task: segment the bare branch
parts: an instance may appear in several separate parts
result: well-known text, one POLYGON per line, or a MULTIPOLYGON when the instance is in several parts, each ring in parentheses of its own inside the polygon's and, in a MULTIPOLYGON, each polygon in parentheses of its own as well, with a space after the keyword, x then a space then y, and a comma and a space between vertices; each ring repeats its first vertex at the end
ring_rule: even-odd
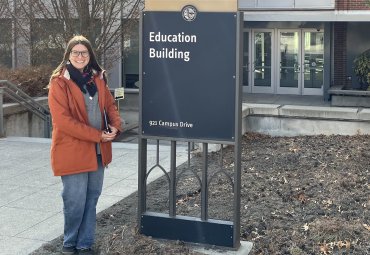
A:
MULTIPOLYGON (((81 34, 87 37, 92 43, 97 52, 100 56, 104 56, 115 50, 119 45, 124 37, 122 33, 127 33, 136 21, 143 6, 143 0, 17 0, 18 5, 13 9, 4 7, 4 3, 8 3, 8 0, 0 0, 0 15, 7 13, 12 19, 17 29, 17 34, 31 45, 31 51, 36 48, 41 51, 44 46, 45 52, 51 49, 58 49, 62 51, 67 41, 75 34, 81 34), (51 21, 45 23, 45 19, 51 21)), ((115 56, 107 58, 112 61, 115 61, 114 57, 120 57, 120 54, 115 54, 115 56)))

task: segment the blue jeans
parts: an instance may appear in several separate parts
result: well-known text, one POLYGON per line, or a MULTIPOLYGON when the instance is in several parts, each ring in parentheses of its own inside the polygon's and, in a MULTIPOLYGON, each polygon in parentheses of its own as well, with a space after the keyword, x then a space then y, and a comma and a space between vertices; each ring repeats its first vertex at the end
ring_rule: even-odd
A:
POLYGON ((96 223, 96 206, 102 190, 104 174, 104 169, 100 155, 97 156, 98 164, 98 171, 62 176, 63 188, 62 195, 64 207, 63 206, 64 216, 64 236, 63 247, 75 247, 78 249, 90 248, 94 244, 96 223))

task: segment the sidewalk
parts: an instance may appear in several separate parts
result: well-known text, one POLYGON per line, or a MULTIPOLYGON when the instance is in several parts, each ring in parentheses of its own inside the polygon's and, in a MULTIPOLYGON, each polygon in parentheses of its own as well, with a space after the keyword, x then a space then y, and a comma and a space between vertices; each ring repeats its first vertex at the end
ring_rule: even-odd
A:
MULTIPOLYGON (((50 139, 9 137, 0 139, 0 240, 0 254, 9 255, 25 255, 35 250, 43 244, 63 234, 63 220, 61 192, 62 186, 60 177, 54 177, 50 165, 50 139)), ((98 213, 131 194, 137 190, 138 154, 138 144, 120 143, 113 143, 113 161, 106 171, 103 189, 97 208, 98 213)), ((168 170, 170 165, 170 148, 166 145, 160 145, 160 163, 168 170)), ((187 147, 177 146, 177 165, 183 164, 187 159, 187 147)), ((148 144, 148 165, 154 165, 156 161, 156 146, 148 144)), ((155 170, 148 177, 149 182, 154 180, 163 174, 160 170, 155 170)))

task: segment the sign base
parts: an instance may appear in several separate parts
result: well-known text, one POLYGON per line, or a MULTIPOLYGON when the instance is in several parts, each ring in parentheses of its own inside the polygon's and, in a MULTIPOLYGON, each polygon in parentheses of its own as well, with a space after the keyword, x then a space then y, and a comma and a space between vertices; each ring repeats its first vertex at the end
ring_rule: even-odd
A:
POLYGON ((184 216, 169 217, 168 215, 160 213, 147 212, 141 215, 141 227, 140 232, 145 235, 154 237, 155 238, 175 240, 180 240, 186 242, 200 243, 228 247, 234 247, 233 233, 234 227, 232 222, 219 220, 213 220, 201 221, 199 218, 184 216))

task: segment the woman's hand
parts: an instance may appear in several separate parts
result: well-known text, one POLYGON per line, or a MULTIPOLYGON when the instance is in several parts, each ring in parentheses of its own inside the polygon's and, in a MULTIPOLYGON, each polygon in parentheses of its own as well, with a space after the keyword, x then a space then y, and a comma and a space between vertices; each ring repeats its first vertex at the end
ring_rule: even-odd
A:
POLYGON ((105 131, 102 132, 101 141, 103 142, 107 142, 111 141, 115 139, 118 133, 118 129, 113 126, 112 126, 109 124, 108 124, 112 132, 110 133, 109 133, 105 131))
POLYGON ((116 134, 105 132, 107 131, 102 131, 101 140, 101 142, 109 142, 113 140, 114 140, 114 139, 116 136, 116 134))
POLYGON ((118 131, 118 129, 113 126, 112 127, 109 123, 108 125, 110 128, 112 132, 111 134, 113 134, 117 135, 118 131))

